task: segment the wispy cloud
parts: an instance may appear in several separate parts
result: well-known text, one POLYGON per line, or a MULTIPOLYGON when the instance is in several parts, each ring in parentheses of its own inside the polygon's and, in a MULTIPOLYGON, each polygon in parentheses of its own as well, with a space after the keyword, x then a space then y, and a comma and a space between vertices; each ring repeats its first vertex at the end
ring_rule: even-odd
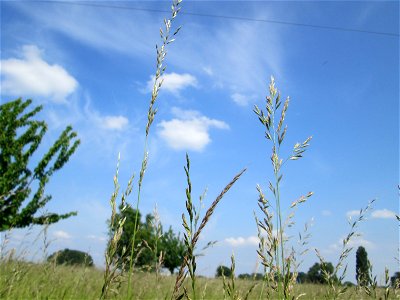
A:
POLYGON ((347 211, 346 214, 347 218, 352 218, 358 216, 359 216, 360 212, 360 210, 350 210, 352 211, 347 211))
MULTIPOLYGON (((283 77, 285 50, 283 46, 284 32, 281 28, 261 25, 254 22, 223 21, 223 27, 216 24, 210 28, 208 24, 193 19, 185 25, 181 35, 188 36, 196 36, 196 39, 187 39, 167 55, 169 67, 177 68, 198 77, 206 75, 211 81, 210 85, 214 88, 223 88, 230 95, 238 94, 243 95, 250 95, 249 101, 263 98, 267 85, 268 78, 271 74, 278 78, 283 77)), ((68 6, 69 13, 65 15, 65 5, 55 3, 47 4, 45 11, 42 4, 25 4, 13 4, 49 32, 54 31, 59 32, 96 50, 107 52, 111 51, 143 59, 149 59, 150 55, 155 53, 154 44, 158 42, 159 38, 157 34, 160 16, 143 11, 135 11, 135 19, 130 11, 120 10, 116 19, 114 10, 104 10, 72 5, 68 6)), ((275 13, 270 10, 260 10, 260 6, 249 4, 247 13, 249 17, 259 18, 267 18, 275 13)), ((236 105, 243 105, 243 101, 235 101, 236 105)), ((163 90, 168 90, 167 83, 163 90)), ((233 96, 232 101, 239 98, 233 96)), ((37 38, 42 37, 42 32, 37 38)))
MULTIPOLYGON (((181 45, 178 49, 170 54, 170 63, 184 70, 198 70, 199 76, 207 74, 213 88, 221 88, 228 92, 235 104, 243 106, 257 99, 263 99, 267 86, 267 82, 270 75, 280 78, 284 75, 284 59, 285 52, 282 43, 283 34, 275 27, 263 26, 257 23, 224 21, 223 26, 214 26, 210 28, 206 24, 192 23, 186 25, 184 29, 185 34, 197 37, 181 45), (203 66, 205 61, 207 65, 203 66)), ((273 12, 262 11, 264 18, 273 12)), ((258 12, 253 11, 254 16, 258 16, 258 12)), ((251 6, 249 6, 249 15, 251 15, 251 6)))
POLYGON ((259 241, 259 238, 256 236, 250 236, 248 237, 233 237, 227 238, 223 241, 226 241, 224 242, 234 247, 245 246, 254 246, 258 245, 259 241))
MULTIPOLYGON (((167 73, 162 76, 159 80, 163 80, 162 89, 168 92, 172 93, 176 95, 182 90, 188 87, 197 87, 198 83, 196 78, 192 75, 187 73, 183 74, 178 74, 173 72, 171 73, 167 73)), ((156 76, 152 75, 147 83, 146 92, 150 92, 153 88, 155 77, 156 76)))
POLYGON ((144 11, 135 11, 134 17, 132 17, 132 11, 126 10, 119 10, 116 18, 116 11, 112 9, 103 9, 78 5, 71 3, 46 3, 22 2, 20 3, 13 3, 14 8, 30 17, 32 21, 40 25, 41 31, 37 35, 37 39, 42 39, 43 31, 60 33, 72 39, 99 51, 104 52, 112 51, 130 56, 141 56, 155 52, 154 44, 159 36, 157 33, 160 16, 156 14, 149 13, 144 11), (64 13, 67 8, 68 14, 64 13))
MULTIPOLYGON (((376 247, 376 246, 373 242, 363 238, 363 237, 359 236, 355 236, 348 242, 348 247, 356 248, 360 246, 362 246, 368 249, 372 249, 376 247)), ((331 244, 328 248, 322 250, 326 254, 337 254, 341 251, 342 251, 344 237, 340 239, 335 243, 331 244)))
POLYGON ((64 102, 67 96, 74 92, 78 86, 78 82, 62 66, 55 64, 50 64, 43 60, 41 52, 37 46, 31 45, 26 45, 22 47, 21 58, 12 58, 1 60, 1 73, 2 77, 1 84, 3 93, 18 96, 43 96, 54 102, 64 102))
POLYGON ((123 116, 105 116, 103 117, 99 117, 99 119, 98 121, 100 126, 103 128, 111 130, 122 130, 127 127, 127 126, 129 122, 127 118, 123 116))
POLYGON ((60 230, 53 232, 53 236, 58 239, 62 239, 67 240, 65 239, 70 239, 73 237, 70 234, 64 231, 60 230))
POLYGON ((204 67, 202 69, 204 72, 205 73, 209 76, 213 76, 214 72, 212 68, 208 66, 204 67))
POLYGON ((396 215, 395 212, 391 211, 387 209, 382 209, 380 210, 376 210, 371 213, 371 217, 373 218, 390 219, 395 219, 396 215))
POLYGON ((107 238, 103 236, 92 235, 88 235, 87 238, 87 239, 92 240, 98 242, 106 242, 107 240, 107 238))
POLYGON ((255 102, 255 101, 257 97, 256 95, 246 95, 239 93, 233 93, 231 96, 232 99, 237 105, 242 106, 248 106, 251 102, 255 102))
POLYGON ((158 134, 167 144, 171 148, 175 150, 186 150, 203 151, 206 146, 211 142, 209 131, 211 128, 224 129, 229 129, 229 126, 225 122, 203 116, 200 112, 192 110, 182 110, 178 108, 173 108, 172 113, 176 117, 168 121, 164 120, 157 124, 158 130, 158 134))
POLYGON ((332 214, 332 212, 328 210, 324 210, 320 213, 324 216, 331 216, 332 214))
POLYGON ((89 93, 83 93, 77 92, 69 100, 68 105, 62 106, 50 107, 45 109, 46 118, 52 133, 56 134, 67 125, 71 124, 76 131, 81 142, 77 155, 84 161, 98 161, 99 157, 107 157, 112 154, 115 158, 119 151, 122 157, 127 157, 132 150, 128 152, 128 148, 134 139, 138 137, 138 132, 134 122, 132 123, 127 116, 123 115, 120 111, 111 111, 103 112, 98 109, 93 102, 89 93))

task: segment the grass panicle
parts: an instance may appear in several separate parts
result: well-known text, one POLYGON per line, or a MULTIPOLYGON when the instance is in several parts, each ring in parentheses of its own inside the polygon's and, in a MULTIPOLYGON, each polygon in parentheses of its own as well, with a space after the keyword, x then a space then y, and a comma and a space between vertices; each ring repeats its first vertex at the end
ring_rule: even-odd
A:
POLYGON ((160 28, 161 46, 156 45, 156 69, 152 91, 151 99, 150 99, 147 117, 147 123, 145 129, 145 138, 143 156, 138 184, 138 190, 136 204, 136 208, 135 229, 132 238, 132 244, 130 256, 128 287, 127 296, 130 297, 131 291, 131 280, 133 268, 134 267, 133 262, 135 246, 137 222, 138 221, 139 207, 141 196, 142 185, 145 172, 147 168, 149 155, 148 150, 148 138, 151 127, 158 109, 154 107, 163 83, 163 75, 166 70, 166 66, 164 62, 167 54, 167 46, 175 41, 175 37, 182 27, 178 27, 171 35, 172 23, 178 14, 181 8, 181 4, 182 0, 173 0, 171 8, 171 14, 170 18, 164 20, 165 29, 160 28))
MULTIPOLYGON (((182 213, 182 224, 184 228, 184 240, 186 247, 186 253, 176 278, 174 289, 172 297, 176 299, 182 299, 183 297, 190 298, 187 289, 183 285, 188 273, 191 280, 192 295, 193 299, 197 299, 196 290, 196 254, 195 252, 198 240, 202 231, 210 219, 216 207, 222 198, 246 170, 245 168, 233 178, 217 197, 206 212, 200 224, 197 229, 197 223, 199 219, 199 213, 193 204, 192 197, 192 185, 190 177, 190 162, 189 155, 186 153, 186 165, 184 168, 187 180, 186 197, 186 203, 187 216, 182 213)), ((202 202, 204 194, 199 198, 202 202)), ((212 245, 211 241, 208 245, 212 245)))
MULTIPOLYGON (((295 144, 291 154, 285 159, 281 157, 280 150, 287 132, 287 125, 285 125, 285 120, 289 104, 289 97, 282 103, 280 93, 275 86, 275 79, 271 77, 269 88, 269 94, 266 98, 265 112, 256 106, 254 107, 254 111, 265 130, 265 138, 272 143, 272 152, 270 158, 274 175, 274 180, 269 182, 269 188, 273 196, 276 215, 275 216, 270 212, 271 204, 259 186, 256 187, 259 195, 258 205, 263 215, 262 219, 256 218, 258 229, 258 235, 260 239, 259 248, 257 252, 264 267, 265 278, 266 286, 276 291, 278 299, 291 298, 293 288, 296 278, 296 273, 292 271, 295 265, 293 251, 287 256, 285 254, 285 244, 287 241, 285 234, 286 228, 294 225, 294 210, 289 213, 284 222, 282 206, 281 191, 281 181, 283 177, 282 168, 287 161, 300 159, 306 150, 312 137, 307 138, 304 142, 295 144), (276 225, 275 229, 273 223, 274 216, 276 225), (262 235, 265 233, 267 238, 262 235)), ((314 193, 310 192, 292 203, 290 208, 295 209, 298 205, 307 201, 314 193)))
MULTIPOLYGON (((111 212, 110 227, 112 230, 112 235, 106 247, 105 260, 105 266, 103 286, 101 292, 100 299, 106 299, 111 291, 114 294, 118 293, 118 289, 120 286, 124 276, 120 269, 124 269, 124 262, 118 259, 117 252, 122 234, 124 225, 126 218, 117 218, 117 199, 119 194, 120 186, 118 181, 120 156, 119 154, 114 181, 114 190, 111 196, 110 200, 111 212)), ((128 206, 127 203, 127 199, 132 192, 133 186, 134 175, 132 175, 128 182, 126 190, 122 195, 119 207, 120 211, 124 212, 128 206)), ((121 256, 124 256, 126 249, 124 248, 121 256)))
MULTIPOLYGON (((347 265, 345 262, 348 256, 353 248, 349 244, 352 239, 360 235, 356 230, 360 223, 365 220, 365 216, 371 208, 376 199, 372 199, 366 207, 361 209, 357 218, 353 221, 349 220, 350 230, 346 237, 342 240, 342 248, 337 264, 335 265, 333 273, 330 273, 325 270, 325 268, 322 268, 322 272, 325 279, 328 284, 328 287, 326 293, 326 297, 329 299, 336 299, 346 292, 348 287, 345 284, 344 286, 340 284, 344 279, 346 275, 347 269, 347 265), (338 278, 338 274, 341 269, 343 270, 338 278)), ((326 262, 322 256, 318 249, 315 249, 317 255, 320 261, 322 266, 326 266, 326 262)))
POLYGON ((231 256, 231 260, 230 275, 228 279, 226 277, 222 270, 223 287, 224 293, 224 299, 239 300, 244 299, 244 300, 248 299, 248 298, 253 290, 256 286, 257 282, 253 284, 245 291, 244 296, 241 296, 241 292, 240 291, 237 287, 235 271, 235 258, 233 253, 231 256))

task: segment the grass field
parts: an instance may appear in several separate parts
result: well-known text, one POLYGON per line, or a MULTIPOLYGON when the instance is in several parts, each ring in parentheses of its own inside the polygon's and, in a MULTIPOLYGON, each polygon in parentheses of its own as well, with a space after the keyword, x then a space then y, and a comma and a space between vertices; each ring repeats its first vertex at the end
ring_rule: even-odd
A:
MULTIPOLYGON (((1 266, 0 299, 99 299, 103 282, 103 270, 92 268, 61 266, 57 266, 53 264, 37 264, 13 261, 15 262, 2 262, 1 266)), ((132 277, 133 299, 170 299, 176 276, 157 276, 153 273, 135 273, 132 277)), ((197 294, 200 299, 220 299, 231 298, 224 294, 223 282, 222 278, 205 278, 199 277, 197 286, 198 290, 197 294)), ((294 295, 306 294, 301 299, 325 299, 326 286, 311 284, 299 284, 294 286, 294 295)), ((249 295, 248 299, 260 299, 263 282, 250 280, 236 279, 236 286, 239 296, 242 300, 250 288, 255 284, 257 284, 249 295)), ((368 297, 364 291, 351 287, 340 299, 368 299, 372 298, 379 299, 384 297, 384 288, 378 288, 376 297, 368 297)), ((127 282, 122 280, 120 289, 110 298, 115 299, 125 299, 127 282)), ((389 299, 399 299, 400 293, 391 289, 389 299)), ((262 299, 266 298, 266 290, 264 290, 262 299)), ((270 299, 274 299, 273 294, 270 299)))
MULTIPOLYGON (((329 285, 317 284, 296 284, 297 262, 294 251, 287 252, 289 238, 285 231, 294 224, 295 209, 313 195, 313 191, 304 195, 290 205, 290 214, 285 217, 281 192, 282 167, 288 161, 301 159, 308 146, 311 136, 290 148, 288 157, 284 157, 280 151, 287 129, 285 118, 289 105, 289 97, 282 101, 272 76, 269 87, 269 94, 266 98, 265 111, 255 106, 254 111, 263 127, 268 144, 272 146, 271 160, 274 177, 269 182, 269 189, 274 197, 267 198, 260 186, 257 186, 259 211, 255 216, 258 232, 259 244, 257 252, 264 270, 264 280, 229 278, 205 278, 196 274, 197 243, 200 238, 200 234, 209 221, 218 203, 246 170, 238 173, 211 204, 202 218, 192 201, 192 185, 190 177, 190 159, 187 153, 185 170, 187 179, 186 196, 186 212, 181 216, 184 232, 185 251, 179 273, 175 275, 167 276, 154 273, 138 272, 134 263, 135 255, 141 251, 136 238, 139 234, 138 218, 142 184, 148 161, 148 135, 157 111, 155 105, 163 80, 165 68, 164 59, 167 53, 167 45, 174 41, 174 37, 180 29, 172 30, 171 24, 179 12, 181 0, 175 0, 172 5, 171 18, 164 20, 165 30, 160 29, 162 44, 157 50, 157 60, 154 85, 148 111, 142 162, 138 182, 135 217, 132 223, 133 233, 128 239, 129 249, 124 247, 122 236, 129 226, 124 226, 127 219, 123 214, 128 208, 127 198, 133 190, 133 175, 129 181, 126 191, 118 202, 119 197, 118 166, 114 180, 114 191, 110 201, 111 209, 109 222, 110 230, 110 238, 105 255, 105 270, 92 267, 76 267, 60 265, 53 263, 31 263, 22 259, 0 258, 0 299, 182 299, 317 299, 400 299, 400 289, 390 288, 389 271, 387 271, 385 287, 377 287, 376 281, 369 286, 364 288, 353 286, 344 291, 339 283, 344 281, 346 270, 346 260, 352 249, 350 242, 357 234, 357 224, 364 220, 374 200, 368 203, 366 209, 361 209, 358 218, 350 223, 350 231, 343 241, 339 259, 332 273, 325 271, 324 276, 329 285), (128 272, 122 273, 125 266, 128 272)), ((147 246, 162 263, 162 255, 158 255, 156 247, 147 246)), ((309 234, 305 234, 302 241, 303 246, 307 247, 309 234)), ((327 264, 324 258, 317 252, 321 265, 327 264)), ((44 248, 48 245, 45 228, 44 248)), ((232 274, 235 262, 232 256, 232 274)), ((48 257, 45 249, 43 257, 48 257)))

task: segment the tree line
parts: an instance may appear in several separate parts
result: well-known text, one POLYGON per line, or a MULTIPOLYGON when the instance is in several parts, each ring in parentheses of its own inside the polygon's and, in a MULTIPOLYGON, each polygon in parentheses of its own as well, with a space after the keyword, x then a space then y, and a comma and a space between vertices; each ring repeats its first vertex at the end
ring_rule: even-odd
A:
MULTIPOLYGON (((298 272, 296 282, 302 284, 308 283, 315 284, 328 284, 327 277, 333 277, 333 281, 342 284, 334 273, 334 268, 333 263, 327 262, 323 264, 319 263, 314 263, 309 269, 307 273, 303 272, 298 272)), ((371 273, 372 267, 368 257, 366 249, 362 246, 357 248, 356 257, 356 281, 358 286, 369 286, 375 283, 371 273)), ((221 265, 216 268, 215 276, 216 278, 224 276, 227 277, 232 277, 232 270, 228 266, 221 265)), ((258 273, 244 273, 237 276, 240 279, 263 280, 266 274, 258 273)), ((394 274, 390 279, 391 285, 395 288, 400 288, 400 272, 395 272, 394 274)), ((347 281, 347 282, 342 283, 346 285, 355 285, 351 282, 347 281)))

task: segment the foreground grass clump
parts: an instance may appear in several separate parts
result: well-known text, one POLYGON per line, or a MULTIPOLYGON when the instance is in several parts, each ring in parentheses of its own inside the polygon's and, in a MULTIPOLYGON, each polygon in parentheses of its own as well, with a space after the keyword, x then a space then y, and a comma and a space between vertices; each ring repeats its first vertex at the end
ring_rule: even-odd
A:
MULTIPOLYGON (((67 266, 57 266, 49 263, 35 264, 24 262, 11 261, 0 263, 0 299, 98 299, 98 292, 101 288, 103 283, 103 271, 96 268, 75 267, 67 266)), ((175 276, 161 276, 161 280, 156 280, 156 273, 133 273, 132 278, 133 291, 132 299, 170 299, 173 292, 173 288, 176 278, 175 276)), ((224 299, 223 279, 197 277, 196 292, 198 299, 224 299)), ((324 299, 326 292, 326 286, 315 284, 298 284, 293 288, 296 294, 307 294, 300 299, 324 299)), ((250 288, 255 284, 254 288, 247 299, 258 299, 262 288, 261 282, 247 279, 235 279, 235 288, 238 295, 245 295, 250 288)), ((340 299, 366 299, 366 295, 355 287, 350 287, 340 299)), ((121 292, 110 299, 125 299, 127 287, 126 281, 121 284, 121 292)), ((377 288, 376 299, 384 298, 384 288, 377 288)), ((188 296, 192 298, 191 292, 188 285, 188 296)), ((394 294, 388 299, 397 299, 394 294)), ((275 299, 276 295, 271 294, 271 299, 275 299)))

